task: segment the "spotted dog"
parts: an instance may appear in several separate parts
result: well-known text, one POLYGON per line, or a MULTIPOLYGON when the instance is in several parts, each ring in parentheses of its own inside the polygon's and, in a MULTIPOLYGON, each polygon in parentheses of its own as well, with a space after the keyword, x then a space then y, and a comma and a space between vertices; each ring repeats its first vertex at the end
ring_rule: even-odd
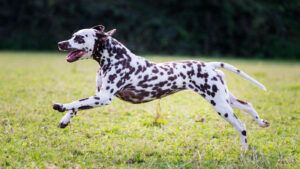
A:
POLYGON ((111 103, 114 96, 131 103, 143 103, 158 99, 182 90, 191 90, 199 94, 209 102, 217 113, 220 116, 226 120, 239 132, 242 148, 246 149, 247 145, 246 130, 244 125, 233 112, 233 108, 237 108, 249 113, 260 127, 268 127, 269 123, 261 118, 250 103, 237 99, 233 94, 229 92, 225 82, 224 74, 218 69, 222 68, 235 73, 248 80, 264 90, 267 90, 263 85, 242 71, 229 64, 220 62, 210 62, 206 63, 199 61, 185 61, 161 63, 154 63, 134 54, 121 43, 111 36, 115 33, 115 29, 107 32, 104 31, 104 26, 100 25, 94 27, 77 31, 69 40, 63 41, 58 43, 58 50, 70 52, 65 59, 69 62, 73 62, 84 59, 93 59, 98 62, 100 67, 96 77, 96 92, 94 96, 88 97, 65 104, 61 104, 57 103, 53 105, 53 109, 62 112, 68 111, 61 121, 59 127, 64 128, 69 124, 71 118, 79 111, 107 105, 111 103))

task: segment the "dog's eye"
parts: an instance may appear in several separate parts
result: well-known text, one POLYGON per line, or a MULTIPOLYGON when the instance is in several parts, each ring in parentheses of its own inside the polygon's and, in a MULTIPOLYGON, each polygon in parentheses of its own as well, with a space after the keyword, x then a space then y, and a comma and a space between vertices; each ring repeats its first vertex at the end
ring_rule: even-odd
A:
POLYGON ((75 42, 80 44, 85 43, 84 38, 84 36, 80 35, 76 35, 74 39, 74 43, 75 42))

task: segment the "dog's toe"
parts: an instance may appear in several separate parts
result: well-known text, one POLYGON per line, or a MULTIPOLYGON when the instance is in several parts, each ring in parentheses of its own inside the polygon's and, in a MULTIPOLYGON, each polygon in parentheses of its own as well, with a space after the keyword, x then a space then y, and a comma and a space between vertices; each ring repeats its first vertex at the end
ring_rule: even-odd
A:
POLYGON ((265 127, 269 127, 270 125, 270 123, 268 121, 264 120, 262 121, 265 123, 265 127))
POLYGON ((265 128, 270 126, 270 123, 267 121, 262 119, 260 126, 261 127, 265 128))
POLYGON ((54 104, 53 105, 53 109, 56 110, 60 112, 64 112, 66 109, 62 106, 64 105, 56 103, 54 104))

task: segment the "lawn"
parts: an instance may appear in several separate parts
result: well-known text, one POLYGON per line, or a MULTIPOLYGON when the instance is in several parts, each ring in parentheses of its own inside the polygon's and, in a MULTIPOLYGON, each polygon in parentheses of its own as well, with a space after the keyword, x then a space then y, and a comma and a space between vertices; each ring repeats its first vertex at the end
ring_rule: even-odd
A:
MULTIPOLYGON (((253 121, 249 115, 236 110, 236 115, 247 125, 248 141, 251 149, 246 152, 240 151, 239 137, 236 131, 225 121, 218 116, 207 102, 198 95, 190 91, 185 91, 160 99, 160 119, 154 119, 158 110, 159 100, 143 104, 130 104, 115 98, 111 105, 91 110, 79 112, 66 129, 57 128, 59 122, 63 115, 53 110, 51 105, 55 102, 66 103, 78 99, 93 95, 95 90, 95 76, 98 66, 95 61, 87 60, 79 61, 72 64, 66 63, 64 54, 54 53, 46 53, 0 52, 0 168, 130 168, 294 168, 300 168, 300 63, 294 62, 247 60, 201 57, 193 58, 208 61, 223 61, 232 64, 251 75, 267 86, 268 91, 265 92, 236 75, 224 70, 230 91, 240 98, 252 103, 262 118, 268 120, 272 125, 268 128, 261 128, 253 121)), ((150 60, 158 62, 191 58, 187 57, 147 56, 150 60)))

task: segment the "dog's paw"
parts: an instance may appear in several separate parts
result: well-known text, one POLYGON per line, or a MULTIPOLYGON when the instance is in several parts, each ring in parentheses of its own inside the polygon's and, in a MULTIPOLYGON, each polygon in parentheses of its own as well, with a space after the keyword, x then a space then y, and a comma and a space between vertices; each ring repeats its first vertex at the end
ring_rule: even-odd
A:
POLYGON ((270 126, 270 123, 267 121, 262 119, 260 125, 259 123, 260 127, 261 127, 265 128, 270 126))
POLYGON ((58 126, 60 128, 64 128, 68 126, 69 122, 65 123, 61 122, 58 126))
POLYGON ((56 103, 54 104, 53 105, 53 109, 59 111, 59 112, 63 112, 67 110, 66 109, 62 104, 56 103))

